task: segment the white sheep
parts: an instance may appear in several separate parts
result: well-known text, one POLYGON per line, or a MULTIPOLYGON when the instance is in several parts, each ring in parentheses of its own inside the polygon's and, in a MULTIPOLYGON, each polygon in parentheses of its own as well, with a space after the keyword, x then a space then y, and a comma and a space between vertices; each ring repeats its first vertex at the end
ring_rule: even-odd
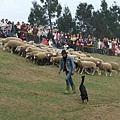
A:
POLYGON ((3 45, 9 41, 12 40, 19 41, 23 41, 19 38, 13 37, 8 37, 4 39, 2 39, 0 40, 1 44, 2 45, 3 45))
POLYGON ((112 70, 116 70, 116 74, 119 74, 120 70, 120 65, 118 63, 114 62, 109 62, 112 66, 112 70))
POLYGON ((60 56, 52 57, 51 56, 50 61, 53 65, 57 65, 59 67, 61 59, 62 59, 62 58, 61 54, 60 56))
POLYGON ((15 48, 16 50, 16 47, 21 45, 24 44, 22 41, 11 40, 6 43, 5 44, 3 48, 3 50, 6 50, 8 48, 11 52, 12 54, 15 48))
POLYGON ((47 57, 45 52, 40 52, 36 54, 34 54, 34 62, 32 63, 42 64, 42 65, 46 63, 43 61, 47 60, 47 57))
POLYGON ((25 51, 27 52, 38 51, 45 52, 47 51, 38 47, 34 47, 36 46, 32 47, 27 47, 25 51))
POLYGON ((101 70, 103 70, 104 71, 106 76, 107 76, 107 72, 109 72, 109 76, 113 75, 112 74, 112 65, 109 63, 101 61, 99 61, 98 60, 97 65, 99 68, 99 73, 101 76, 101 70))
POLYGON ((104 61, 98 58, 92 57, 78 57, 83 61, 91 61, 95 63, 96 64, 98 63, 96 62, 102 61, 104 61))
POLYGON ((41 51, 34 51, 30 52, 27 52, 25 58, 28 58, 32 60, 35 54, 39 53, 41 51))
POLYGON ((81 61, 81 60, 76 58, 74 61, 78 64, 78 73, 80 73, 80 68, 82 68, 81 73, 82 75, 84 70, 85 70, 85 72, 89 74, 86 70, 88 69, 92 69, 93 70, 92 75, 94 75, 95 71, 97 71, 99 76, 99 69, 94 62, 90 61, 81 61))
POLYGON ((14 50, 18 52, 18 54, 22 56, 23 57, 27 56, 26 55, 26 49, 29 47, 34 47, 34 45, 27 44, 23 44, 19 46, 16 46, 18 47, 14 50))

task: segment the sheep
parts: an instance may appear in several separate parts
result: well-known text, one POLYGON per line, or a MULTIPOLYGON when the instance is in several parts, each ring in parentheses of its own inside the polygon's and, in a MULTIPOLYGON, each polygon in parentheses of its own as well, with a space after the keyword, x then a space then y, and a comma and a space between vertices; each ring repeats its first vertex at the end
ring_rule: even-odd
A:
POLYGON ((78 55, 73 55, 69 54, 67 55, 73 58, 73 61, 77 56, 78 55))
POLYGON ((34 59, 34 55, 40 52, 41 51, 31 51, 33 52, 28 52, 26 53, 26 57, 24 58, 27 58, 31 60, 32 60, 33 63, 35 63, 34 59))
POLYGON ((46 55, 47 61, 46 62, 50 65, 51 64, 50 59, 51 57, 55 57, 59 54, 55 52, 45 52, 45 57, 46 55))
POLYGON ((28 52, 37 51, 46 52, 46 50, 42 49, 41 49, 38 47, 27 47, 25 51, 28 52))
POLYGON ((55 57, 59 55, 58 54, 57 52, 46 52, 46 56, 48 57, 49 61, 51 57, 55 57))
POLYGON ((12 40, 19 41, 23 41, 21 39, 14 37, 10 37, 0 40, 1 44, 2 45, 3 45, 9 41, 12 40))
POLYGON ((17 53, 23 57, 27 56, 26 55, 26 48, 29 47, 34 47, 34 45, 26 44, 22 44, 24 45, 17 46, 15 50, 15 51, 19 52, 17 53))
POLYGON ((101 75, 101 70, 104 70, 106 76, 107 76, 107 72, 109 72, 109 76, 113 75, 112 74, 112 65, 109 63, 101 61, 98 61, 97 63, 97 67, 99 67, 99 75, 101 75))
POLYGON ((95 63, 96 64, 98 63, 96 62, 102 61, 104 61, 98 58, 90 57, 77 57, 79 58, 83 61, 91 61, 95 63))
POLYGON ((80 51, 75 51, 71 52, 67 52, 72 55, 77 55, 79 57, 86 57, 86 55, 80 51))
POLYGON ((70 48, 66 50, 69 54, 69 52, 74 52, 74 49, 72 48, 70 48))
POLYGON ((4 45, 3 50, 6 50, 4 49, 9 48, 11 52, 11 55, 13 53, 14 49, 18 46, 22 45, 23 43, 24 42, 20 41, 11 40, 9 41, 4 45))
POLYGON ((27 52, 25 58, 30 58, 31 60, 34 56, 34 54, 36 54, 40 52, 41 51, 33 51, 31 52, 27 52))
POLYGON ((46 64, 44 62, 45 59, 46 61, 47 57, 45 53, 46 52, 40 52, 36 54, 34 54, 34 62, 32 63, 37 63, 38 65, 40 64, 44 65, 42 64, 46 64))
POLYGON ((120 70, 120 65, 118 63, 114 62, 109 62, 112 66, 112 70, 116 70, 116 74, 119 74, 120 70))
POLYGON ((82 75, 84 70, 85 70, 85 72, 89 74, 86 70, 87 69, 93 69, 92 75, 94 75, 94 74, 96 70, 99 76, 99 69, 94 62, 90 61, 81 61, 80 59, 76 58, 74 61, 77 63, 79 68, 78 73, 80 73, 80 68, 82 68, 81 73, 82 75))
POLYGON ((52 57, 51 56, 50 61, 53 65, 57 65, 59 67, 60 62, 62 58, 62 56, 55 56, 57 57, 52 57))

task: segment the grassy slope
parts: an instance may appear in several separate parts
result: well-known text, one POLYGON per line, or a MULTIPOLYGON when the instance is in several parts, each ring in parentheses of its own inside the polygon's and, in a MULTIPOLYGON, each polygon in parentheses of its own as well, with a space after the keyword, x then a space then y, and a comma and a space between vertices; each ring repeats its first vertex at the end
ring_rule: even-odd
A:
MULTIPOLYGON (((55 66, 39 66, 33 63, 29 60, 19 56, 15 54, 11 54, 5 51, 0 50, 0 120, 89 120, 119 120, 120 116, 120 75, 115 75, 114 71, 112 77, 106 77, 104 74, 100 76, 96 75, 92 76, 86 75, 85 85, 87 89, 89 96, 89 104, 82 104, 80 99, 79 92, 78 88, 81 80, 81 74, 75 73, 73 77, 77 90, 77 94, 72 94, 66 95, 63 93, 65 89, 65 75, 63 72, 59 77, 58 72, 58 68, 55 66)), ((115 61, 120 64, 120 57, 115 57, 96 54, 92 54, 93 56, 98 57, 106 61, 115 61)))

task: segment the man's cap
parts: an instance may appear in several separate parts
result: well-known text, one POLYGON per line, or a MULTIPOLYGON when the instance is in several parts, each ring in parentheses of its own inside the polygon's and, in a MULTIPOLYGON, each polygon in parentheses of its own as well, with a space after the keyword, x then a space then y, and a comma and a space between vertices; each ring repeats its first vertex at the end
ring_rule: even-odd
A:
POLYGON ((66 50, 62 50, 61 54, 67 54, 66 50))

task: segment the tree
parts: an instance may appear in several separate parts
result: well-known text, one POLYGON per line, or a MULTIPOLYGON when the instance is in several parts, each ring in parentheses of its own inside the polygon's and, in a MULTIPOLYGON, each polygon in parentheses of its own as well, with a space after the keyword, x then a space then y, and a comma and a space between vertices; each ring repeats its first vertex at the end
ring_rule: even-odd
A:
POLYGON ((45 13, 45 11, 39 4, 38 5, 36 1, 34 1, 32 2, 33 6, 33 9, 32 7, 30 13, 28 17, 28 23, 29 21, 32 25, 37 24, 45 25, 48 24, 47 18, 44 13, 45 13))
POLYGON ((89 5, 86 3, 80 3, 77 7, 75 18, 76 18, 77 26, 79 27, 79 31, 83 33, 84 32, 86 32, 88 34, 92 34, 93 28, 93 26, 91 26, 90 21, 91 23, 92 13, 93 8, 94 9, 92 5, 91 4, 89 5))
POLYGON ((43 5, 43 9, 47 12, 44 13, 47 18, 48 19, 51 30, 52 30, 52 19, 56 18, 57 16, 57 19, 60 15, 62 10, 62 6, 58 3, 58 0, 40 0, 40 1, 43 5))
POLYGON ((76 20, 72 19, 72 16, 68 6, 67 5, 64 9, 64 11, 61 17, 59 17, 56 23, 57 24, 60 31, 68 32, 73 33, 71 32, 75 32, 75 25, 76 27, 75 21, 76 20))
POLYGON ((114 4, 110 7, 110 11, 111 15, 110 13, 110 18, 108 18, 109 20, 109 24, 111 31, 111 37, 115 38, 116 37, 120 38, 120 32, 119 34, 120 28, 120 7, 118 6, 117 5, 115 1, 114 4))
POLYGON ((113 4, 109 9, 108 6, 105 0, 102 0, 101 3, 101 9, 95 12, 94 10, 92 18, 91 22, 91 24, 96 30, 95 29, 94 34, 96 37, 103 38, 103 37, 112 38, 119 37, 120 26, 119 22, 120 24, 120 8, 115 4, 113 4))

